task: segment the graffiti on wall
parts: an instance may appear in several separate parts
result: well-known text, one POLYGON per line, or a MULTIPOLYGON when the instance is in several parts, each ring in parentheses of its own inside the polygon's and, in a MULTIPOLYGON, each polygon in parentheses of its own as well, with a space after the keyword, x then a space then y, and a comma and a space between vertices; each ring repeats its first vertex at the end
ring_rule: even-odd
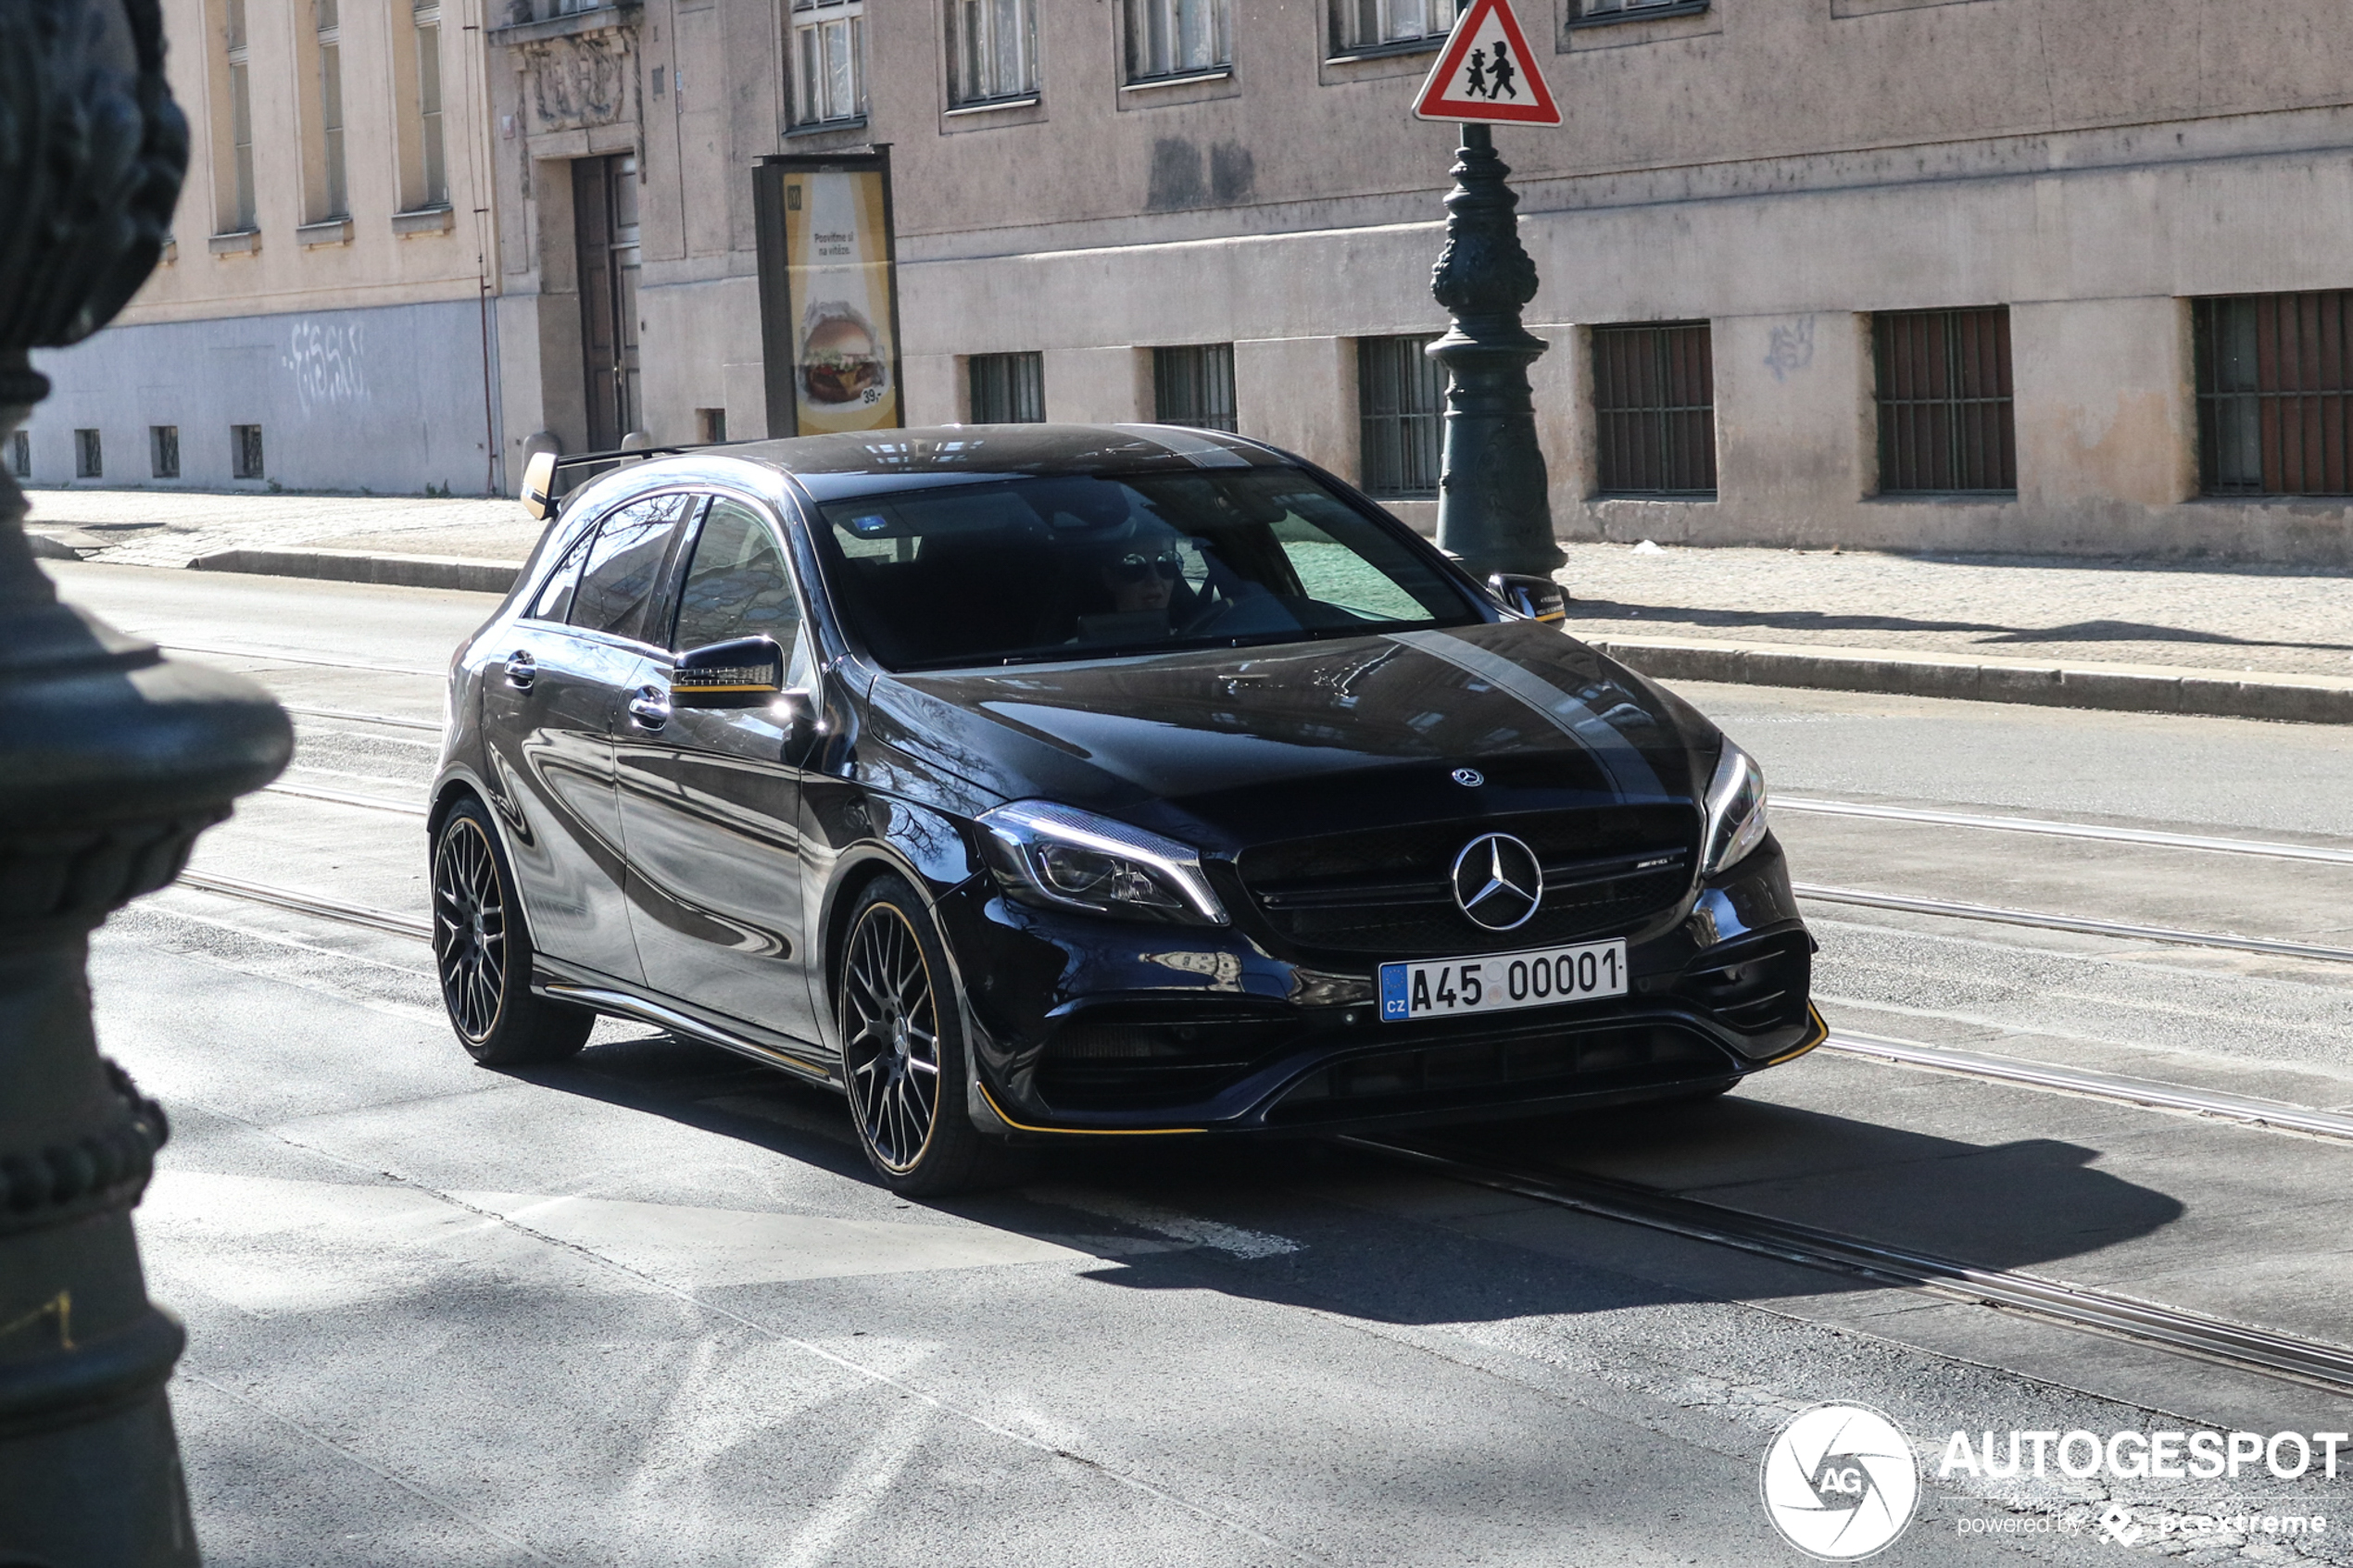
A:
POLYGON ((326 323, 302 320, 294 326, 282 366, 291 374, 305 416, 326 408, 363 402, 368 394, 361 357, 361 327, 356 322, 326 323))
POLYGON ((1814 317, 1805 316, 1776 324, 1769 331, 1768 351, 1762 363, 1772 371, 1777 382, 1784 381, 1788 374, 1805 370, 1810 365, 1814 352, 1814 317))

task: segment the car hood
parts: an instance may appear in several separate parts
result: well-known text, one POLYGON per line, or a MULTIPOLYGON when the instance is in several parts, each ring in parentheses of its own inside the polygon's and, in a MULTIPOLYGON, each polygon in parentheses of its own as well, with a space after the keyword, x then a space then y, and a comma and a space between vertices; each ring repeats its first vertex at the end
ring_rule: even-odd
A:
POLYGON ((964 672, 883 675, 872 686, 859 753, 862 777, 922 797, 951 780, 1000 800, 1038 797, 1114 815, 1213 848, 1376 822, 1579 806, 1689 803, 1703 790, 1720 736, 1686 704, 1554 628, 1528 621, 1462 628, 964 672))

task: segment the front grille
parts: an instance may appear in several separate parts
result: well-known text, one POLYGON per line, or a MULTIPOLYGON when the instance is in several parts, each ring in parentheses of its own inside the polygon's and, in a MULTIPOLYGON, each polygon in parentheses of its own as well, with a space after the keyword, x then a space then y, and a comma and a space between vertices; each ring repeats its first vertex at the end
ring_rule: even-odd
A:
POLYGON ((1274 1123, 1302 1123, 1400 1110, 1417 1110, 1575 1094, 1645 1088, 1720 1080, 1733 1069, 1726 1052, 1696 1034, 1670 1024, 1646 1022, 1567 1034, 1557 1031, 1428 1045, 1336 1062, 1309 1075, 1285 1096, 1269 1117, 1274 1123))
POLYGON ((1296 1035, 1300 1025, 1292 1014, 1242 1007, 1206 1010, 1196 1004, 1176 1016, 1148 1010, 1098 1010, 1063 1022, 1049 1038, 1036 1072, 1036 1090, 1051 1108, 1068 1110, 1135 1110, 1191 1103, 1209 1098, 1247 1073, 1255 1062, 1296 1035))
POLYGON ((1480 819, 1336 834, 1253 848, 1240 855, 1237 868, 1259 911, 1277 933, 1304 947, 1398 959, 1554 946, 1624 928, 1679 901, 1690 886, 1697 816, 1686 806, 1600 809, 1480 819), (1545 893, 1539 909, 1524 925, 1508 932, 1491 932, 1472 922, 1456 905, 1451 884, 1452 865, 1466 843, 1489 831, 1512 834, 1528 844, 1544 868, 1545 893))

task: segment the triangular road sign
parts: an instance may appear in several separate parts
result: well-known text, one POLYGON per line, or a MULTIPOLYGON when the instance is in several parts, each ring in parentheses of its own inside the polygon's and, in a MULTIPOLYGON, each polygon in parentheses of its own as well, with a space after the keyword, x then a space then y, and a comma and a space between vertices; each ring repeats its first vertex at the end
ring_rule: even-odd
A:
POLYGON ((1422 119, 1560 125, 1560 109, 1537 69, 1536 57, 1507 0, 1475 0, 1456 23, 1415 106, 1414 114, 1422 119))

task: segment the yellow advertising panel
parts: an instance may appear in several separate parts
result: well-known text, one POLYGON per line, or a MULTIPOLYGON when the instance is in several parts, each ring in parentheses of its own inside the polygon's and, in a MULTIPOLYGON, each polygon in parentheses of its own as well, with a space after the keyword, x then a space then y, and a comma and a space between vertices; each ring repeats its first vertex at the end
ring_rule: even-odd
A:
MULTIPOLYGON (((785 392, 792 404, 792 434, 819 434, 895 428, 902 425, 887 163, 878 157, 835 159, 778 159, 760 171, 771 178, 776 232, 762 237, 781 244, 781 278, 763 278, 772 400, 785 392), (779 348, 787 350, 790 385, 774 362, 779 348)), ((773 258, 763 255, 763 273, 772 271, 773 258)))

